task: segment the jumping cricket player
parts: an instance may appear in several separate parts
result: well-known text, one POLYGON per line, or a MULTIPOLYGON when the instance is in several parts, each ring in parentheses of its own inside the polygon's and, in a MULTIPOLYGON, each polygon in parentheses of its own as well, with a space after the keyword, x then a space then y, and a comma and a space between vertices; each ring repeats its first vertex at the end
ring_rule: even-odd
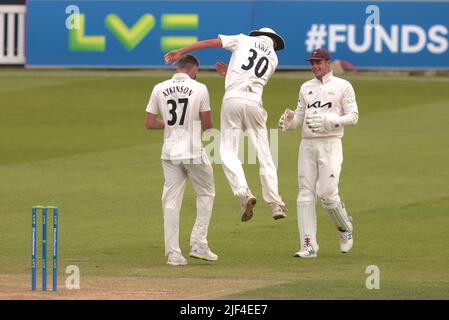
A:
POLYGON ((225 88, 221 111, 221 133, 220 154, 225 174, 235 196, 239 196, 241 203, 241 221, 249 221, 253 215, 253 209, 257 200, 251 192, 246 179, 241 162, 238 157, 240 138, 243 132, 247 131, 249 138, 255 147, 260 164, 260 176, 264 200, 271 206, 273 219, 286 218, 286 209, 278 190, 278 181, 276 168, 270 152, 266 129, 267 113, 263 107, 262 100, 263 89, 278 65, 276 51, 284 49, 284 40, 270 28, 264 28, 250 32, 247 36, 243 34, 228 36, 220 34, 217 38, 197 42, 184 48, 172 51, 165 55, 166 64, 176 61, 187 52, 210 48, 222 48, 233 52, 228 67, 224 64, 217 64, 217 69, 221 74, 226 75, 225 88))

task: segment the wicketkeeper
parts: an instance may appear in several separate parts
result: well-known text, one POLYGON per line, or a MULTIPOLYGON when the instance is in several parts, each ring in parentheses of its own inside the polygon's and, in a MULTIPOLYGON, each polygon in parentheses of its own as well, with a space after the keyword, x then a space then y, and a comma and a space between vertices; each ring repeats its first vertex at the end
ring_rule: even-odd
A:
POLYGON ((299 251, 295 253, 294 257, 307 258, 316 257, 319 248, 316 237, 317 229, 315 204, 317 197, 321 200, 321 204, 335 225, 340 235, 340 251, 345 253, 351 250, 353 243, 353 227, 342 200, 339 196, 338 186, 343 157, 341 140, 344 132, 344 126, 357 124, 358 118, 358 109, 353 88, 349 82, 340 78, 333 76, 331 69, 331 59, 326 49, 315 49, 308 58, 315 78, 303 84, 300 89, 297 107, 295 111, 287 109, 278 121, 281 131, 292 130, 302 124, 302 138, 299 149, 298 169, 299 173, 299 192, 297 200, 298 221, 301 247, 299 251))

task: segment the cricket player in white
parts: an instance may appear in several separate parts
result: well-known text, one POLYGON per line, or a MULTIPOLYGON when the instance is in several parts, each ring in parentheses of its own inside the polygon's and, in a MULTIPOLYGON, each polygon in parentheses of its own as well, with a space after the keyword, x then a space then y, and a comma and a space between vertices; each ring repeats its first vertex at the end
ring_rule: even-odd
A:
POLYGON ((183 48, 169 52, 165 56, 165 63, 171 63, 187 52, 210 48, 223 48, 233 52, 228 66, 220 62, 216 66, 218 73, 226 75, 225 84, 225 93, 222 104, 221 115, 221 133, 220 154, 225 174, 235 195, 241 199, 241 221, 249 221, 253 215, 253 209, 257 200, 251 192, 246 179, 241 162, 238 157, 239 144, 241 135, 246 130, 256 150, 260 165, 260 175, 264 200, 271 206, 273 219, 286 218, 286 209, 278 190, 278 181, 276 168, 270 152, 266 129, 267 113, 263 106, 262 97, 263 89, 271 75, 275 72, 278 63, 278 59, 275 51, 285 48, 284 40, 270 28, 263 28, 249 33, 249 36, 242 34, 230 36, 220 35, 215 39, 203 40, 183 48))
POLYGON ((340 235, 340 251, 346 254, 353 246, 352 225, 352 218, 348 216, 345 206, 339 196, 338 186, 343 157, 341 140, 344 132, 343 126, 356 124, 358 120, 358 109, 352 85, 347 81, 333 76, 331 69, 331 58, 326 50, 321 48, 313 51, 307 60, 310 61, 315 78, 303 84, 300 89, 297 107, 295 111, 287 109, 279 120, 279 126, 282 131, 294 129, 302 124, 302 139, 299 150, 298 168, 299 176, 299 192, 297 200, 298 220, 301 248, 294 256, 302 258, 316 257, 319 248, 316 237, 317 229, 315 204, 317 195, 321 200, 321 204, 335 225, 340 235))
POLYGON ((198 70, 198 61, 193 55, 182 56, 179 61, 176 73, 172 78, 156 85, 153 90, 146 110, 147 114, 146 125, 147 129, 164 129, 164 141, 161 157, 165 180, 162 198, 164 218, 165 254, 168 258, 168 265, 185 265, 188 261, 183 257, 179 244, 179 223, 182 201, 187 179, 191 181, 196 197, 197 215, 195 224, 192 231, 190 241, 191 249, 190 256, 196 258, 212 261, 218 260, 218 256, 209 249, 207 239, 207 234, 213 206, 215 191, 212 166, 201 143, 201 129, 206 130, 212 128, 209 97, 208 91, 206 86, 195 80, 198 70), (162 120, 156 118, 161 114, 162 120))

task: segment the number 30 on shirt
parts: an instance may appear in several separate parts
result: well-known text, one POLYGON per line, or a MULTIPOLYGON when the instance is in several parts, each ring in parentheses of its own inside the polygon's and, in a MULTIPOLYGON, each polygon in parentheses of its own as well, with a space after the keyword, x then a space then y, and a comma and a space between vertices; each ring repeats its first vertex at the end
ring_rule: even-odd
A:
POLYGON ((268 63, 268 58, 263 56, 256 62, 258 55, 256 50, 252 49, 250 49, 250 54, 252 55, 248 57, 248 63, 247 65, 243 65, 240 67, 244 70, 249 70, 255 65, 254 71, 256 76, 260 78, 265 74, 268 68, 269 62, 268 63))

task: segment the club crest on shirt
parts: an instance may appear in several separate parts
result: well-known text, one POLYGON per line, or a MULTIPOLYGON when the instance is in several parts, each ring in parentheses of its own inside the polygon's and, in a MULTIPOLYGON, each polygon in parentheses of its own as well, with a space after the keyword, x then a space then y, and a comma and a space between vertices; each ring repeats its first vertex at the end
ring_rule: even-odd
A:
POLYGON ((353 98, 349 98, 345 101, 346 105, 350 105, 355 103, 355 99, 353 98))

